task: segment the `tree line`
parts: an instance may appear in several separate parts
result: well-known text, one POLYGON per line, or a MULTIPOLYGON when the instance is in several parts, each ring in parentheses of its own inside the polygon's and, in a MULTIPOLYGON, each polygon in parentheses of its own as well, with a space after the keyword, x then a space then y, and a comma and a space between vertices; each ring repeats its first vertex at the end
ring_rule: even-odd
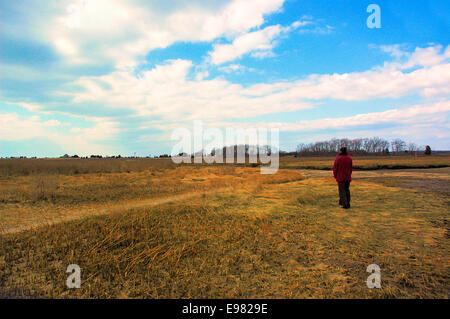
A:
POLYGON ((408 143, 399 138, 397 138, 391 141, 378 137, 374 137, 370 138, 357 138, 353 139, 343 138, 334 138, 329 140, 310 143, 298 143, 296 150, 297 153, 312 153, 316 154, 329 153, 338 153, 341 147, 347 147, 348 150, 353 153, 369 153, 373 154, 375 153, 384 154, 405 152, 406 151, 411 152, 422 151, 431 153, 431 148, 428 146, 420 146, 412 142, 408 143))

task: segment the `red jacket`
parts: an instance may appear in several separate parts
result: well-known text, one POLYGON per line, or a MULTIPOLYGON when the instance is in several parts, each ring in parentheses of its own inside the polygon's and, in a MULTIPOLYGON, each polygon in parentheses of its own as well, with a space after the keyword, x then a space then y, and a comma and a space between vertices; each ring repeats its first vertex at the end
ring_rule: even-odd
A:
POLYGON ((334 162, 333 169, 333 175, 337 182, 350 181, 352 180, 351 176, 352 172, 352 158, 348 155, 343 155, 339 154, 336 158, 334 162))

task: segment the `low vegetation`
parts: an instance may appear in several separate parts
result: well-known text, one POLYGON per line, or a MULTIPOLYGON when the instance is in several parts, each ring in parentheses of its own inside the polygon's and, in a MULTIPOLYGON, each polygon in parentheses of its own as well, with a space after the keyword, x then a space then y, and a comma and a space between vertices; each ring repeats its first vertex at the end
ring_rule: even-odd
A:
MULTIPOLYGON (((354 170, 359 170, 397 169, 428 168, 450 167, 450 156, 446 154, 447 155, 436 155, 430 156, 420 155, 416 156, 412 155, 372 156, 355 156, 353 159, 354 170)), ((298 157, 291 156, 281 158, 280 163, 280 168, 329 170, 334 160, 334 157, 298 157)))
MULTIPOLYGON (((261 175, 258 167, 217 166, 174 166, 153 160, 154 168, 145 159, 132 170, 101 172, 90 167, 93 172, 74 174, 62 167, 61 173, 37 167, 30 174, 8 173, 1 176, 0 220, 2 233, 0 237, 0 297, 107 298, 449 298, 449 261, 448 251, 450 232, 448 221, 450 169, 359 171, 354 173, 352 209, 344 211, 338 207, 336 185, 328 171, 291 168, 313 165, 318 168, 330 166, 330 159, 283 159, 281 165, 292 169, 281 169, 276 175, 261 175), (66 269, 69 264, 79 264, 82 270, 82 287, 74 290, 66 288, 66 269), (373 263, 380 265, 382 289, 367 289, 367 266, 373 263)), ((449 163, 448 159, 432 156, 422 160, 423 165, 441 165, 449 163)), ((356 159, 366 165, 390 165, 385 158, 356 159)))
POLYGON ((138 172, 150 169, 154 171, 159 171, 175 167, 175 165, 169 158, 163 159, 149 159, 145 158, 121 159, 95 158, 91 159, 77 158, 63 158, 59 159, 0 159, 0 177, 17 176, 42 175, 72 175, 98 173, 105 173, 138 172))

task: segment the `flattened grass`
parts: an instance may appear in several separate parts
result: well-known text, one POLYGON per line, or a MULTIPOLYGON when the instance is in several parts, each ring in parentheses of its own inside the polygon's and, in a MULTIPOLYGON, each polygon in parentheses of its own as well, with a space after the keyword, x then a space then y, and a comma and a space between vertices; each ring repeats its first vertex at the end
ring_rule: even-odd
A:
MULTIPOLYGON (((0 295, 17 294, 45 297, 68 298, 294 298, 449 298, 449 266, 448 207, 444 194, 430 192, 426 193, 387 185, 368 179, 357 179, 352 184, 352 210, 343 210, 337 206, 337 187, 330 176, 302 180, 296 178, 249 182, 235 185, 231 191, 205 195, 195 201, 144 208, 104 216, 92 217, 2 236, 0 250, 0 295), (65 287, 67 264, 78 263, 82 269, 82 288, 71 291, 65 287), (381 267, 382 288, 371 290, 366 287, 366 267, 374 262, 381 267)), ((235 170, 233 174, 245 178, 247 172, 235 170)), ((182 178, 191 178, 188 173, 182 178)))
POLYGON ((162 199, 188 193, 198 193, 230 187, 239 189, 256 188, 263 183, 275 183, 296 180, 303 178, 301 174, 295 171, 281 170, 275 175, 259 175, 259 168, 201 166, 203 167, 181 166, 162 170, 156 170, 152 169, 135 172, 82 174, 76 175, 64 175, 51 174, 47 175, 17 176, 0 179, 0 233, 5 229, 47 221, 67 215, 75 214, 80 211, 99 210, 113 206, 127 206, 127 202, 136 202, 162 199))

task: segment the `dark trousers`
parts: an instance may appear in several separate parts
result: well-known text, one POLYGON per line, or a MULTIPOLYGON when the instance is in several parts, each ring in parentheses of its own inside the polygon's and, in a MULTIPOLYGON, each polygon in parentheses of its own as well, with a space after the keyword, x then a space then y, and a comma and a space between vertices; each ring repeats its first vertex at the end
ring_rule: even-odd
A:
POLYGON ((351 200, 350 191, 350 181, 344 181, 342 182, 338 182, 339 195, 340 201, 339 199, 339 204, 345 208, 348 207, 350 207, 350 198, 351 200))

